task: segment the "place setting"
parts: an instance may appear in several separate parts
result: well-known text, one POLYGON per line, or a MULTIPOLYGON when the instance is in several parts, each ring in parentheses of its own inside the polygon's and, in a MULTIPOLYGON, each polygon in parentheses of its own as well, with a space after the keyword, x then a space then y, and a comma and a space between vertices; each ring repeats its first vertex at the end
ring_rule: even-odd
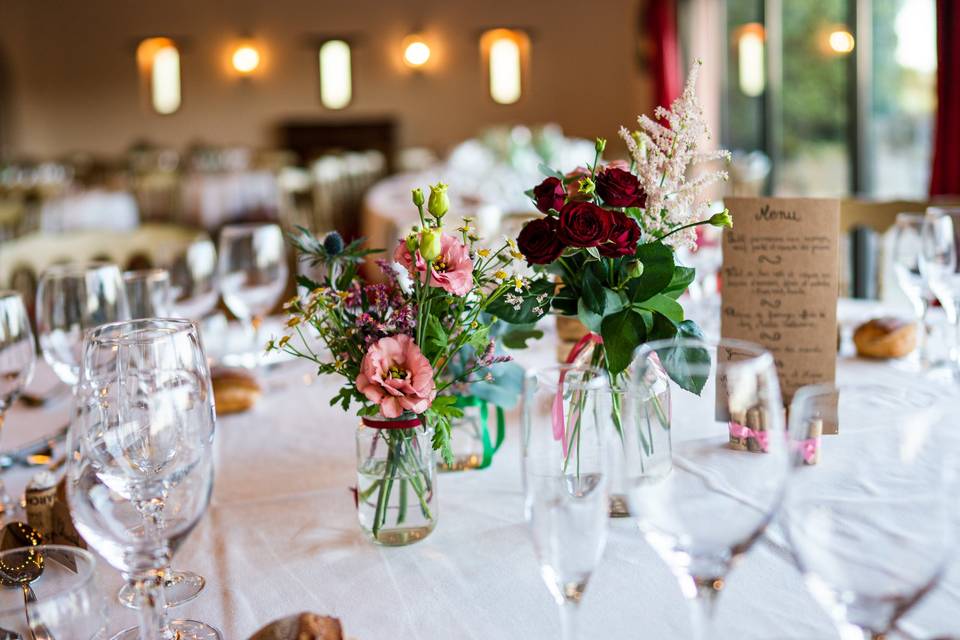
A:
POLYGON ((0 171, 0 640, 350 640, 448 638, 835 640, 949 640, 960 635, 960 298, 960 166, 953 160, 960 103, 952 84, 960 13, 937 0, 750 2, 616 0, 590 7, 414 5, 322 7, 284 0, 264 12, 229 0, 216 15, 161 4, 143 16, 115 6, 16 7, 0 25, 0 171))

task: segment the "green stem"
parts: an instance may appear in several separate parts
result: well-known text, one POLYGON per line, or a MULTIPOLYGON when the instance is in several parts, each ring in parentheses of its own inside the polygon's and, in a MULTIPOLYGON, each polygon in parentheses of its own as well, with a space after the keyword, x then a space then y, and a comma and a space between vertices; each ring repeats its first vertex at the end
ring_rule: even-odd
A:
POLYGON ((698 226, 710 224, 710 220, 709 219, 691 223, 675 228, 663 235, 658 237, 658 240, 662 241, 669 236, 684 230, 690 228, 698 226))

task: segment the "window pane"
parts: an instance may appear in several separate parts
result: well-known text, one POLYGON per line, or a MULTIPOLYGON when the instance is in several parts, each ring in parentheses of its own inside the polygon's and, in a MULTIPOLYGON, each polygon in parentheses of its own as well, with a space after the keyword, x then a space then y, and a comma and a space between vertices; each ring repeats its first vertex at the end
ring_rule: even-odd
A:
POLYGON ((872 147, 869 157, 872 180, 872 195, 883 198, 925 198, 928 191, 932 149, 931 140, 936 97, 936 33, 934 0, 873 0, 873 42, 872 53, 873 75, 872 112, 869 125, 872 147))
POLYGON ((782 121, 780 164, 774 191, 778 195, 835 196, 847 194, 850 186, 849 113, 848 84, 853 81, 848 78, 851 50, 855 43, 846 24, 848 13, 848 0, 806 0, 802 2, 783 2, 782 30, 783 34, 782 121))

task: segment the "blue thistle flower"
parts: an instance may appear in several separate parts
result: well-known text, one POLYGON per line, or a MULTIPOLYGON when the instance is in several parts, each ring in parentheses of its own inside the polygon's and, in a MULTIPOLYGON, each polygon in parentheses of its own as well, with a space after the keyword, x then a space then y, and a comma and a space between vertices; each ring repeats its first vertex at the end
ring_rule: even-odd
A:
POLYGON ((335 256, 341 253, 344 248, 344 242, 342 236, 336 231, 332 231, 326 235, 323 241, 323 245, 325 250, 329 256, 335 256))

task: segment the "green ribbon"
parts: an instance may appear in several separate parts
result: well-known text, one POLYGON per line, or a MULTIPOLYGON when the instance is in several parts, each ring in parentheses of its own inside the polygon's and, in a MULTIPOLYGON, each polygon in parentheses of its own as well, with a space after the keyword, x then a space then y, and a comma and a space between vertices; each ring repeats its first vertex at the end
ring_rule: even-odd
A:
POLYGON ((491 463, 494 455, 505 439, 505 418, 503 409, 496 405, 496 442, 492 441, 488 425, 489 419, 489 403, 471 395, 472 396, 457 396, 455 406, 459 408, 479 407, 480 417, 481 439, 483 447, 483 454, 479 470, 488 467, 491 463))

